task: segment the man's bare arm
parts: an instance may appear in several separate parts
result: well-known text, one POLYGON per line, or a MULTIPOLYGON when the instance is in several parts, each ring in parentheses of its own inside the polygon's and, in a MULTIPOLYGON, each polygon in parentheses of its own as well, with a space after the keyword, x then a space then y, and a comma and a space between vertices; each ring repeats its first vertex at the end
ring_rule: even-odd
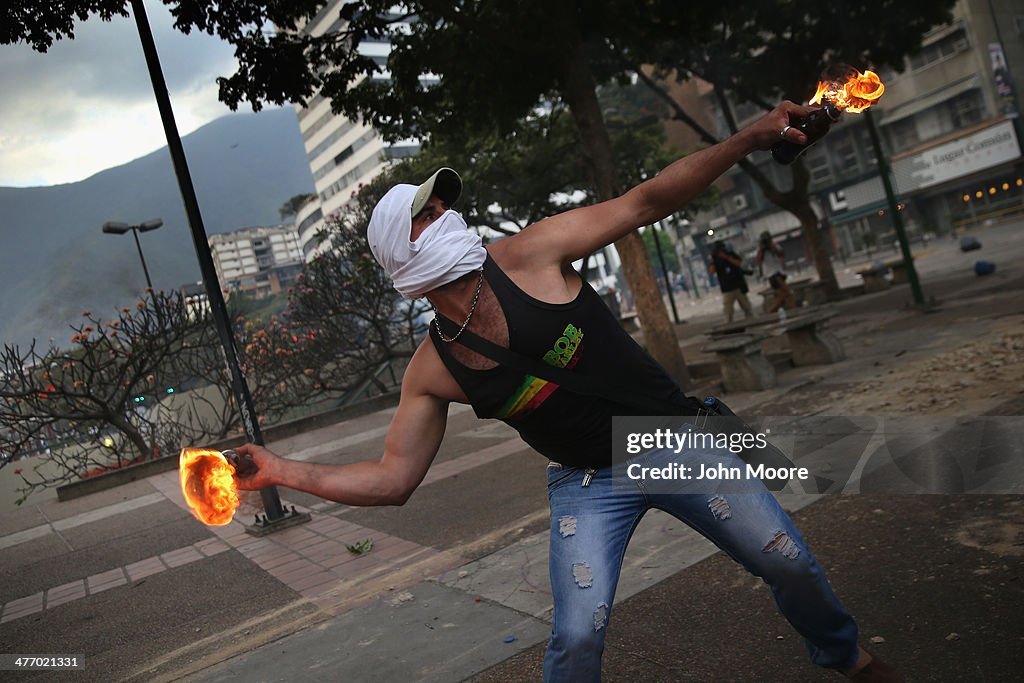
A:
MULTIPOLYGON (((752 151, 768 148, 781 139, 780 134, 784 127, 790 125, 790 117, 803 117, 813 110, 787 101, 748 127, 720 143, 684 157, 671 164, 655 177, 633 188, 618 198, 563 213, 538 222, 515 236, 517 254, 535 264, 538 258, 561 265, 584 257, 642 226, 649 225, 680 209, 708 188, 718 177, 752 151)), ((786 138, 797 143, 806 143, 806 137, 794 127, 787 131, 786 138)))
POLYGON ((423 373, 416 373, 415 357, 403 380, 401 399, 386 436, 383 455, 380 459, 342 465, 310 463, 278 457, 262 446, 248 444, 235 449, 239 455, 251 455, 259 470, 254 476, 236 479, 240 489, 251 490, 277 485, 306 492, 328 500, 355 506, 403 505, 422 480, 438 451, 446 426, 448 401, 437 397, 425 389, 429 383, 423 373))

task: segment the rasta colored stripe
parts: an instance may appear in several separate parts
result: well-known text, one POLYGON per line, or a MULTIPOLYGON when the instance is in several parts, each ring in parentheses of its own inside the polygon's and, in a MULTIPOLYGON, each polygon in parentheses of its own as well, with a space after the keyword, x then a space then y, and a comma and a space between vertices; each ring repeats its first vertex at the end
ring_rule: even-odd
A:
POLYGON ((497 413, 496 418, 505 419, 523 416, 536 408, 550 395, 557 389, 558 385, 531 375, 527 375, 524 381, 497 413))

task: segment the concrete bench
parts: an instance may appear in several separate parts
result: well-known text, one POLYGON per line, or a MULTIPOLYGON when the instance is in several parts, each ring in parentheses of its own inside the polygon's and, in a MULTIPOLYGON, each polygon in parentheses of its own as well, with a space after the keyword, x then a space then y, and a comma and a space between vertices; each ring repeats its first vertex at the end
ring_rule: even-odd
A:
POLYGON ((761 344, 766 335, 735 334, 721 337, 704 347, 702 351, 715 353, 718 361, 725 390, 729 392, 758 391, 774 387, 778 383, 775 369, 765 356, 761 344))
POLYGON ((884 264, 876 263, 867 266, 856 271, 856 272, 862 279, 864 286, 864 292, 868 293, 886 290, 890 287, 890 283, 886 276, 891 269, 884 264))
POLYGON ((829 321, 839 313, 835 310, 819 310, 795 316, 773 326, 772 331, 786 334, 794 366, 832 364, 845 359, 845 351, 841 342, 829 328, 829 321))
POLYGON ((909 282, 908 272, 904 260, 901 258, 897 259, 890 259, 884 263, 891 269, 892 274, 891 283, 894 284, 905 284, 909 282))
POLYGON ((793 283, 791 287, 794 297, 797 306, 814 306, 823 304, 827 302, 827 294, 825 288, 825 284, 819 280, 807 280, 793 283))
POLYGON ((714 339, 725 337, 731 335, 749 332, 754 328, 765 326, 778 322, 778 318, 777 314, 764 314, 741 319, 730 323, 723 323, 710 328, 708 334, 714 339))
MULTIPOLYGON (((786 280, 793 295, 796 306, 809 306, 823 304, 828 300, 823 283, 819 280, 813 280, 809 277, 797 280, 786 280)), ((768 287, 757 291, 762 298, 762 312, 768 313, 774 304, 775 300, 775 290, 768 287)))
POLYGON ((633 312, 621 314, 619 317, 620 323, 624 331, 631 333, 639 331, 640 327, 637 313, 633 312))

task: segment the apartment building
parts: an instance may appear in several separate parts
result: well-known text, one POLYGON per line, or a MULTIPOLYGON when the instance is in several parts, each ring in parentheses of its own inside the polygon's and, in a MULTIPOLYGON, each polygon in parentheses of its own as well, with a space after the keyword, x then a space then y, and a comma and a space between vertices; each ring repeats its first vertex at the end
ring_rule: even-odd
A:
POLYGON ((219 281, 226 292, 240 291, 260 299, 284 290, 301 270, 303 264, 302 251, 298 236, 292 224, 272 227, 248 227, 231 232, 209 236, 209 243, 219 281))
MULTIPOLYGON (((415 154, 419 144, 411 140, 387 145, 369 125, 333 114, 329 100, 318 93, 304 107, 296 105, 298 119, 316 190, 316 198, 305 205, 296 217, 296 224, 304 260, 309 261, 325 246, 319 244, 316 235, 324 226, 325 221, 342 210, 360 184, 370 181, 393 159, 415 154)), ((301 30, 316 36, 339 30, 345 21, 338 16, 344 0, 329 1, 301 30)), ((390 51, 390 44, 385 40, 366 39, 359 46, 359 51, 383 66, 390 51)), ((388 78, 384 72, 377 77, 388 78)))
MULTIPOLYGON (((1018 116, 1019 89, 1024 81, 1024 6, 1017 0, 961 0, 955 5, 953 23, 935 28, 923 38, 921 51, 906 60, 903 72, 880 71, 887 92, 872 110, 892 172, 903 221, 912 240, 951 234, 1024 213, 1024 162, 1021 155, 1021 123, 1018 116)), ((810 194, 834 257, 869 249, 890 246, 895 236, 865 116, 846 113, 829 134, 803 156, 811 175, 810 194)), ((769 203, 746 175, 735 168, 721 187, 722 201, 716 210, 700 216, 694 233, 697 241, 719 238, 730 240, 741 250, 753 250, 755 237, 767 229, 784 245, 789 261, 810 262, 797 218, 769 203)), ((789 172, 762 153, 752 159, 781 188, 789 186, 789 172)), ((712 95, 696 90, 690 95, 716 114, 718 134, 726 134, 725 124, 712 95)), ((761 114, 754 106, 736 105, 733 112, 742 124, 761 114)))

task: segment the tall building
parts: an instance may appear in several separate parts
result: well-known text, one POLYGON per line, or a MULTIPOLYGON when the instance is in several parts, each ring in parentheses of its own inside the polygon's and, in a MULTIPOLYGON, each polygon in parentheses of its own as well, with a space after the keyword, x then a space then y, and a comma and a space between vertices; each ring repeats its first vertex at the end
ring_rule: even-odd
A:
MULTIPOLYGON (((317 197, 305 205, 295 218, 304 259, 309 261, 320 249, 315 235, 323 228, 326 219, 342 210, 360 184, 372 180, 393 159, 415 154, 419 144, 411 141, 386 144, 369 125, 332 114, 330 100, 319 94, 310 99, 306 107, 295 105, 300 128, 314 180, 317 197)), ((330 1, 301 30, 315 36, 339 30, 345 21, 338 16, 345 0, 330 1)), ((386 62, 391 45, 385 40, 365 39, 357 49, 383 67, 386 62)), ((388 78, 387 73, 382 73, 379 78, 388 78)))
POLYGON ((259 298, 275 294, 286 288, 301 270, 303 265, 302 252, 298 237, 292 224, 273 227, 250 227, 226 233, 209 236, 209 243, 218 278, 225 291, 240 291, 259 298))
MULTIPOLYGON (((923 37, 921 49, 906 61, 903 72, 881 71, 887 91, 872 110, 892 172, 904 223, 912 240, 956 232, 1024 213, 1024 163, 1021 156, 1021 123, 1018 117, 1019 91, 1024 81, 1024 8, 1018 0, 961 0, 955 4, 953 23, 936 27, 923 37)), ((864 115, 845 114, 830 133, 803 155, 811 177, 809 189, 814 210, 823 223, 826 242, 835 257, 891 245, 895 234, 864 115)), ((766 230, 784 245, 789 262, 808 264, 810 260, 797 218, 769 203, 747 175, 737 168, 729 173, 718 208, 698 217, 697 240, 716 238, 731 240, 739 250, 752 250, 758 234, 766 230)), ((789 170, 773 162, 766 153, 751 158, 782 189, 789 187, 789 170)), ((718 116, 718 135, 726 135, 726 126, 711 93, 693 95, 718 116)), ((742 126, 762 113, 752 105, 736 105, 733 112, 742 126)))

